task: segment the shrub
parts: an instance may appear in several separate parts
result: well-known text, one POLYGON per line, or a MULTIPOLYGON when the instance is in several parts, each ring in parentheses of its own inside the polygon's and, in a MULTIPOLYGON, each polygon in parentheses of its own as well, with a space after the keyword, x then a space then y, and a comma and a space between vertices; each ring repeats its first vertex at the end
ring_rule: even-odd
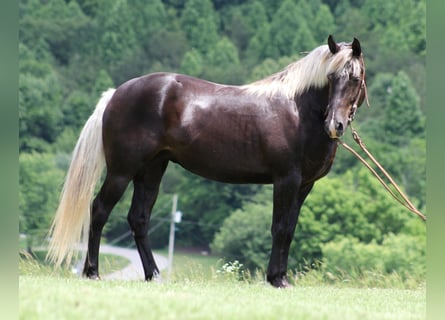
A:
MULTIPOLYGON (((340 177, 329 177, 317 183, 301 210, 299 221, 289 253, 289 268, 300 270, 307 266, 311 266, 329 255, 329 265, 348 270, 357 265, 361 268, 398 271, 406 268, 410 264, 405 251, 422 252, 422 241, 416 242, 417 237, 424 238, 425 228, 423 223, 409 213, 388 196, 376 180, 363 169, 348 172, 340 177), (382 251, 388 256, 381 262, 382 251), (400 239, 394 234, 401 235, 400 239)), ((228 260, 238 260, 251 270, 257 268, 264 269, 267 264, 272 241, 270 231, 272 215, 271 189, 266 189, 227 217, 212 244, 212 249, 224 255, 228 260)), ((407 269, 412 271, 413 265, 407 269)))
POLYGON ((384 242, 380 245, 374 241, 367 244, 359 242, 357 238, 345 238, 327 243, 322 246, 323 258, 322 269, 333 274, 354 274, 363 275, 371 270, 385 274, 390 274, 397 273, 404 280, 408 278, 424 278, 426 269, 426 244, 425 237, 407 235, 403 234, 395 235, 390 233, 384 237, 384 242))
POLYGON ((214 240, 211 246, 212 250, 222 253, 230 260, 239 260, 248 268, 252 270, 256 268, 264 269, 268 259, 271 246, 271 238, 270 227, 272 212, 272 207, 271 203, 265 205, 250 203, 241 208, 235 211, 225 220, 221 229, 215 236, 214 240))

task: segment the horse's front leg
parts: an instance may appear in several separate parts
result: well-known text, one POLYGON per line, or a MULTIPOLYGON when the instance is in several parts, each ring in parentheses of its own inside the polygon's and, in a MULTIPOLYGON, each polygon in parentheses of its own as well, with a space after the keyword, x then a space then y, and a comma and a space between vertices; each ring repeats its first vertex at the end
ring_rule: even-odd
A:
POLYGON ((287 277, 287 269, 289 249, 293 237, 302 203, 311 189, 312 185, 301 187, 301 175, 295 172, 274 182, 274 193, 273 218, 271 231, 272 233, 272 249, 269 264, 267 271, 267 280, 275 287, 281 288, 290 286, 287 277))

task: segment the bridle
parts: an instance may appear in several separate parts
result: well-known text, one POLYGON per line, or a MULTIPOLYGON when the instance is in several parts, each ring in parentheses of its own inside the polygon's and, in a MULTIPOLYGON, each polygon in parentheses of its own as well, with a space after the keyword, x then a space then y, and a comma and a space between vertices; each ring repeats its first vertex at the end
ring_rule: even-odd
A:
POLYGON ((360 61, 363 66, 363 72, 360 81, 361 83, 359 88, 358 93, 353 103, 348 119, 348 120, 350 124, 354 120, 355 114, 358 108, 358 104, 363 91, 364 91, 366 102, 369 107, 369 102, 368 97, 366 84, 365 79, 365 71, 366 73, 363 57, 363 55, 360 56, 360 61))
MULTIPOLYGON (((363 67, 363 72, 360 79, 360 84, 357 95, 352 105, 348 118, 348 124, 351 124, 355 117, 355 114, 358 108, 359 101, 363 91, 364 91, 365 97, 366 102, 368 106, 370 106, 368 97, 366 84, 365 77, 366 69, 365 71, 365 66, 362 54, 359 59, 363 67)), ((327 109, 325 112, 325 116, 327 115, 328 111, 327 109)))

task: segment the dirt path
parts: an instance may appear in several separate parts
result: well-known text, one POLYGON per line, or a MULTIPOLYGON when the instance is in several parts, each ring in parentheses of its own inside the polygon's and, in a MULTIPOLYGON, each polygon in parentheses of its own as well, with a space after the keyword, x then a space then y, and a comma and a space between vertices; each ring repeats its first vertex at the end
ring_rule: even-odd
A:
MULTIPOLYGON (((126 258, 131 261, 128 266, 121 270, 102 276, 103 279, 134 280, 143 280, 144 276, 142 264, 137 249, 131 249, 116 247, 108 245, 100 245, 100 252, 109 254, 118 255, 126 258)), ((166 269, 168 266, 168 259, 161 255, 153 253, 156 263, 160 271, 166 269)))

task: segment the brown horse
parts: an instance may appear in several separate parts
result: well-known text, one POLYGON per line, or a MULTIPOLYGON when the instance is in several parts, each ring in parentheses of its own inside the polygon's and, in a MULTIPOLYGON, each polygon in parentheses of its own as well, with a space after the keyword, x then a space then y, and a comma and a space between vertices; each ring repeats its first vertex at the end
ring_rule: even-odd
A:
POLYGON ((92 279, 99 278, 98 256, 101 233, 111 211, 131 181, 135 187, 128 219, 142 262, 146 280, 150 280, 159 272, 154 260, 147 235, 151 211, 157 197, 160 182, 170 160, 194 173, 207 178, 228 183, 251 183, 274 184, 273 196, 272 247, 266 278, 274 287, 285 287, 289 285, 286 277, 289 248, 302 204, 316 181, 329 172, 337 147, 336 139, 343 134, 364 97, 364 63, 359 42, 356 38, 352 43, 335 43, 330 35, 327 44, 313 50, 303 58, 291 64, 282 71, 262 80, 242 86, 221 85, 184 75, 169 73, 154 73, 127 81, 116 89, 104 93, 94 112, 85 125, 75 148, 57 212, 51 230, 51 239, 48 257, 58 265, 70 261, 82 234, 88 237, 88 249, 83 274, 92 279), (100 177, 104 164, 106 164, 106 177, 98 194, 91 204, 95 185, 100 177))

